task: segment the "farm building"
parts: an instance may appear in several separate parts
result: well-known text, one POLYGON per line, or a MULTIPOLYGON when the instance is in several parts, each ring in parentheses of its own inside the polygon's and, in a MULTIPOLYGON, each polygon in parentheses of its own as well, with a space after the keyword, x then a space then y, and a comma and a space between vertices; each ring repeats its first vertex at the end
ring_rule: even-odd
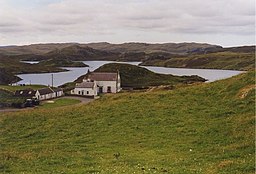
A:
POLYGON ((64 93, 62 89, 60 88, 56 88, 52 90, 54 91, 54 97, 60 97, 64 95, 64 93))
POLYGON ((14 96, 18 97, 22 97, 28 99, 37 98, 39 100, 45 100, 60 97, 64 95, 64 93, 62 89, 60 88, 56 88, 52 89, 49 87, 45 88, 44 88, 36 90, 31 89, 17 90, 15 91, 14 96))
POLYGON ((71 94, 86 96, 96 96, 97 94, 97 86, 95 81, 91 82, 87 81, 84 81, 84 82, 76 84, 75 90, 74 88, 71 92, 71 94))
POLYGON ((85 79, 83 79, 83 82, 75 85, 77 86, 72 90, 71 93, 72 94, 88 96, 95 96, 102 93, 116 93, 120 91, 121 91, 121 80, 119 72, 115 73, 97 72, 89 72, 85 79), (83 93, 81 92, 84 91, 83 93), (80 90, 80 94, 79 92, 80 90))
POLYGON ((49 87, 47 88, 43 88, 36 91, 35 95, 37 99, 41 100, 45 100, 54 98, 59 97, 63 95, 64 95, 63 90, 58 88, 56 89, 52 89, 49 87))
POLYGON ((32 89, 26 89, 22 90, 16 90, 14 94, 15 97, 21 97, 29 99, 33 99, 31 98, 35 97, 35 95, 36 91, 32 89))

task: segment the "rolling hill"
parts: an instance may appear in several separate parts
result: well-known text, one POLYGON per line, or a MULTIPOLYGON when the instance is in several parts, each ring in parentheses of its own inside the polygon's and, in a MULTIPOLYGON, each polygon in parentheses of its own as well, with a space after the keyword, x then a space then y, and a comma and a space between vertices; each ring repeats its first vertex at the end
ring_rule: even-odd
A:
POLYGON ((194 173, 229 174, 251 174, 255 172, 255 92, 254 88, 255 80, 255 72, 251 71, 225 80, 170 90, 153 91, 134 93, 125 93, 105 95, 100 99, 83 106, 79 105, 57 108, 49 110, 43 109, 13 113, 7 113, 1 114, 0 121, 0 154, 1 158, 0 165, 0 172, 5 173, 114 173, 185 173, 190 174, 194 173))
POLYGON ((255 52, 248 52, 226 51, 220 52, 209 53, 203 54, 195 54, 184 56, 175 55, 162 57, 158 55, 158 57, 149 58, 143 62, 142 61, 141 65, 148 66, 160 66, 164 67, 183 68, 188 68, 209 69, 216 69, 237 70, 241 70, 245 71, 254 69, 255 67, 255 52))
MULTIPOLYGON (((21 46, 10 46, 0 47, 0 68, 3 68, 11 74, 10 78, 15 79, 15 74, 24 73, 60 72, 61 71, 66 71, 58 67, 76 67, 87 66, 82 63, 74 62, 75 61, 91 61, 95 60, 114 61, 139 61, 143 63, 140 65, 190 68, 203 68, 218 69, 241 70, 249 70, 255 68, 255 46, 249 46, 225 48, 217 45, 194 43, 169 43, 159 44, 137 43, 109 44, 111 43, 102 42, 100 43, 79 44, 77 43, 36 44, 21 46), (37 65, 29 66, 20 62, 22 60, 32 60, 43 61, 37 65)), ((2 81, 6 84, 10 81, 2 81)))
MULTIPOLYGON (((148 88, 153 86, 166 85, 189 84, 199 82, 204 82, 207 80, 196 75, 192 76, 176 76, 172 75, 162 74, 155 73, 145 68, 136 66, 135 65, 116 63, 110 63, 102 66, 95 70, 95 72, 117 72, 119 71, 121 79, 121 87, 126 88, 141 89, 148 88)), ((84 75, 80 77, 74 82, 82 82, 83 78, 87 75, 84 75)))

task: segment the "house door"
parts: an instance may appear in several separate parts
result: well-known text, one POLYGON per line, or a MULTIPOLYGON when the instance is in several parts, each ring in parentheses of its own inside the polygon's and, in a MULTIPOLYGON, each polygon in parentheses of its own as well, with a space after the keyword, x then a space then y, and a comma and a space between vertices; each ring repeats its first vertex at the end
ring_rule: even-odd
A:
POLYGON ((99 88, 99 93, 103 93, 103 87, 101 85, 99 88))
POLYGON ((107 93, 111 93, 111 86, 108 86, 107 89, 107 93))

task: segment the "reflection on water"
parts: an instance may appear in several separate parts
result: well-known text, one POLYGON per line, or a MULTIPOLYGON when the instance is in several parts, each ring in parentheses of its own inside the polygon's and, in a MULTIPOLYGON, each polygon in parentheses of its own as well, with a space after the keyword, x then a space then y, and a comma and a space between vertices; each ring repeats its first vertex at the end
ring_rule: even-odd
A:
MULTIPOLYGON (((21 79, 24 79, 17 83, 22 84, 36 84, 51 85, 52 81, 52 74, 53 74, 54 82, 54 86, 58 86, 68 82, 72 82, 80 76, 87 73, 88 69, 92 71, 105 64, 109 63, 113 63, 114 61, 82 61, 86 64, 90 66, 88 67, 68 68, 64 68, 69 70, 71 71, 55 73, 31 74, 22 74, 18 75, 21 79)), ((209 80, 209 82, 230 77, 236 75, 243 72, 242 71, 224 70, 202 69, 195 69, 173 68, 158 67, 148 66, 142 66, 154 72, 159 73, 167 74, 180 75, 197 75, 209 80)), ((114 62, 116 63, 126 63, 134 65, 138 65, 140 62, 114 62)))

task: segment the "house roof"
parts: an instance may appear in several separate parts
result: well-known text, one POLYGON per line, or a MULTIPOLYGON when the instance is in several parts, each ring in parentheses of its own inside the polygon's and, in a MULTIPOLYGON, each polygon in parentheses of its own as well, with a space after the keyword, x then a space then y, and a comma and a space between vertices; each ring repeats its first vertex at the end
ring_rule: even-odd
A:
POLYGON ((41 88, 43 89, 39 89, 38 91, 40 94, 41 95, 49 94, 55 92, 50 88, 41 88))
POLYGON ((117 73, 113 73, 99 72, 93 72, 89 74, 87 78, 88 79, 98 81, 116 81, 118 79, 118 75, 117 73))
POLYGON ((83 82, 78 84, 77 83, 76 88, 93 88, 95 83, 96 82, 83 82))
POLYGON ((22 90, 16 90, 14 94, 15 96, 26 97, 31 97, 35 96, 36 91, 35 91, 32 89, 26 89, 22 90))
POLYGON ((60 88, 56 88, 52 90, 55 92, 64 91, 60 88))

